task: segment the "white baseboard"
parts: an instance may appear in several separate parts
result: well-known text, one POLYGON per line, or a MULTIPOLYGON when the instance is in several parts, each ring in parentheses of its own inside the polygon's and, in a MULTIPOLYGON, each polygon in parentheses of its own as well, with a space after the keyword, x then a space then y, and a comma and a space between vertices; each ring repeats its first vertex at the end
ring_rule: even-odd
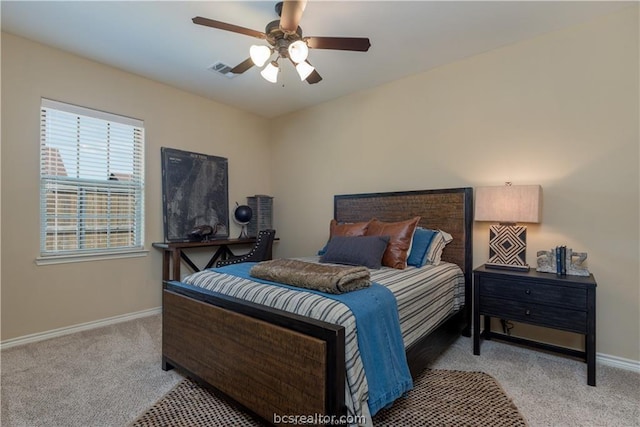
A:
POLYGON ((2 350, 20 345, 31 343, 61 336, 82 331, 93 329, 123 322, 153 315, 162 313, 162 306, 154 308, 126 314, 66 327, 51 330, 39 333, 32 334, 10 339, 0 342, 0 350, 2 350))
POLYGON ((604 365, 640 373, 640 361, 633 360, 605 354, 597 353, 596 356, 596 361, 601 364, 604 365))
MULTIPOLYGON (((0 350, 10 348, 16 346, 44 340, 82 331, 93 329, 123 322, 162 313, 162 306, 150 309, 80 324, 68 327, 60 328, 40 333, 32 334, 7 340, 0 342, 0 350)), ((640 361, 637 361, 601 353, 597 353, 596 358, 597 363, 608 366, 640 373, 640 361)))

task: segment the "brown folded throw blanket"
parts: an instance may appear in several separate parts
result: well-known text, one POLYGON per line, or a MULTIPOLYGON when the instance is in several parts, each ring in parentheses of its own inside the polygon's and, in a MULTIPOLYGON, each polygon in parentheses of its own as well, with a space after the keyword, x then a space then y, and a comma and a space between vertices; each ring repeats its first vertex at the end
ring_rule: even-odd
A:
POLYGON ((263 261, 253 266, 250 271, 251 276, 261 279, 334 294, 338 294, 352 291, 370 286, 370 273, 366 267, 354 266, 339 266, 313 263, 290 259, 275 259, 277 260, 263 261))

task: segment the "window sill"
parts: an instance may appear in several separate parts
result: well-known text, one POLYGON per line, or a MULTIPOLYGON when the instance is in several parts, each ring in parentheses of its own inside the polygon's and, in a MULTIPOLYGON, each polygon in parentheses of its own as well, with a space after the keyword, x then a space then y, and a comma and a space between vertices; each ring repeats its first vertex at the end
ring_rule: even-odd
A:
POLYGON ((112 252, 108 252, 97 254, 85 254, 63 255, 48 256, 35 258, 35 262, 38 266, 59 264, 92 261, 96 261, 116 259, 130 258, 143 257, 148 255, 149 251, 144 249, 125 251, 112 252))

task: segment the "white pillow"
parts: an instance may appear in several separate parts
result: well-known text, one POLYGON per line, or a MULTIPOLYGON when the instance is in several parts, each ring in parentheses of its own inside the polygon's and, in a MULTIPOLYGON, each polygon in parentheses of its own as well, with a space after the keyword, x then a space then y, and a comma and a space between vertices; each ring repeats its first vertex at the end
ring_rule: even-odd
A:
POLYGON ((428 264, 435 265, 439 265, 441 261, 441 256, 444 249, 447 244, 453 240, 453 237, 448 233, 441 230, 437 230, 437 233, 434 235, 429 247, 426 258, 428 264))

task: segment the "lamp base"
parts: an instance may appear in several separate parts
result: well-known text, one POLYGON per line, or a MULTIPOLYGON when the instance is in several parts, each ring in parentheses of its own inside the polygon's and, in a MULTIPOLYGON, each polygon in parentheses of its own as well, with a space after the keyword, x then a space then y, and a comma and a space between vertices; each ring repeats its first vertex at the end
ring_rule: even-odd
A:
POLYGON ((505 264, 489 263, 489 262, 484 264, 485 268, 490 269, 498 269, 516 271, 527 272, 531 269, 529 265, 513 265, 505 264))
POLYGON ((489 267, 492 268, 501 268, 525 271, 530 268, 526 263, 526 226, 520 226, 507 223, 502 224, 490 226, 489 251, 489 259, 486 265, 501 266, 499 267, 489 267))

